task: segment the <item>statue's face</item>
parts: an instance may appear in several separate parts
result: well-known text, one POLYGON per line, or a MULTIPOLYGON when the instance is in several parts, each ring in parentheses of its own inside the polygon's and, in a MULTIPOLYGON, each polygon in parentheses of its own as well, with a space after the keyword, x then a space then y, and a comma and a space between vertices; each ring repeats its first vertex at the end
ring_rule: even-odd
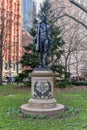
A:
POLYGON ((46 20, 45 16, 41 16, 41 21, 43 22, 47 21, 46 20))

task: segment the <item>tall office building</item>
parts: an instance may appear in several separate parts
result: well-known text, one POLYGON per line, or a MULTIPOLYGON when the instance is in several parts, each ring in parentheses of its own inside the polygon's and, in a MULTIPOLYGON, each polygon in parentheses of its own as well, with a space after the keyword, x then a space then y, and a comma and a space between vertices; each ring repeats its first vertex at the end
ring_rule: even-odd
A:
POLYGON ((22 33, 22 11, 21 7, 22 1, 20 0, 0 0, 0 32, 2 36, 2 47, 3 63, 3 76, 12 76, 17 75, 18 72, 20 68, 18 64, 18 63, 20 60, 22 52, 22 40, 21 42, 22 35, 21 37, 22 33))
POLYGON ((36 13, 36 8, 34 0, 22 0, 22 17, 23 15, 22 19, 23 23, 22 24, 23 29, 27 29, 25 28, 27 27, 31 28, 33 25, 33 21, 35 17, 36 13))

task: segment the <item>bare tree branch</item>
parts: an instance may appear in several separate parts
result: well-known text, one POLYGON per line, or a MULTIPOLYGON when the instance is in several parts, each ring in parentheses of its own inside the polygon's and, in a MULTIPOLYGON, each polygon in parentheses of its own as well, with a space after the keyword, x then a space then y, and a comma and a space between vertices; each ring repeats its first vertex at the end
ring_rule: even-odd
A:
POLYGON ((83 26, 87 29, 87 25, 82 22, 74 17, 66 13, 65 14, 65 15, 71 18, 75 21, 83 26))
POLYGON ((87 8, 81 4, 74 0, 69 0, 69 2, 70 2, 82 10, 87 13, 87 8))

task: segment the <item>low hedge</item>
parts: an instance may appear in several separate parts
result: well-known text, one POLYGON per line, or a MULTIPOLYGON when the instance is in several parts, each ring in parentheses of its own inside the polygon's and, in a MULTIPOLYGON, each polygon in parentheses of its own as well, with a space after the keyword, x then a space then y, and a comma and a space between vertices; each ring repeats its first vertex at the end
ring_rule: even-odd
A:
POLYGON ((57 81, 56 83, 56 87, 63 88, 70 87, 74 85, 75 86, 87 86, 87 82, 85 81, 57 81))
POLYGON ((73 80, 72 85, 79 86, 87 86, 87 82, 83 81, 74 81, 73 80))
POLYGON ((72 82, 68 81, 60 81, 56 82, 56 87, 60 88, 64 88, 72 86, 72 82))

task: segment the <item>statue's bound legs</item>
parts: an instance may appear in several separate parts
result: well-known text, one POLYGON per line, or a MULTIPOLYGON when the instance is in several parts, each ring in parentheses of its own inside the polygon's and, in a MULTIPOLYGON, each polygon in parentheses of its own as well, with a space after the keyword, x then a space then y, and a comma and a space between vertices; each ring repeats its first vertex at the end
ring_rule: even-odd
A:
POLYGON ((48 48, 49 50, 48 45, 48 40, 45 40, 44 44, 44 48, 43 59, 43 64, 45 68, 47 64, 47 58, 48 48))
POLYGON ((47 57, 47 53, 40 53, 40 67, 45 67, 46 65, 47 57))
POLYGON ((45 52, 43 55, 43 65, 45 68, 47 59, 47 54, 45 52))
POLYGON ((44 54, 40 53, 40 67, 43 67, 43 55, 44 54))
POLYGON ((41 41, 40 42, 40 67, 46 67, 47 58, 48 46, 48 40, 46 39, 41 41))

